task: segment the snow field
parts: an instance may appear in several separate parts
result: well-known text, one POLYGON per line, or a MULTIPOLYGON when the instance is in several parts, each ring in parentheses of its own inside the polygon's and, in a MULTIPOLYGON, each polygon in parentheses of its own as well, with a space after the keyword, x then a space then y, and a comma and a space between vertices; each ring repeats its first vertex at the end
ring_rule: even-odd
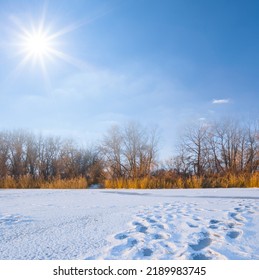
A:
POLYGON ((0 190, 0 259, 195 259, 259 259, 259 189, 215 189, 211 190, 0 190))

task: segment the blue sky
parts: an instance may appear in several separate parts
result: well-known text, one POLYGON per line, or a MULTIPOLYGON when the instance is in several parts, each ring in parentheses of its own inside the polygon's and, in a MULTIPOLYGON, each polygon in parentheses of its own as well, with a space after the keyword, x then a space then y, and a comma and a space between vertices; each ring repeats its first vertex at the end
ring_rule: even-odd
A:
POLYGON ((147 126, 158 126, 161 139, 161 151, 162 157, 173 152, 175 143, 182 127, 190 123, 210 120, 227 116, 241 118, 258 118, 259 90, 259 20, 258 16, 259 2, 250 0, 104 0, 87 1, 83 0, 59 0, 51 1, 8 0, 0 2, 0 100, 1 104, 0 117, 0 129, 22 129, 73 138, 77 141, 92 144, 96 143, 112 124, 123 124, 134 119, 147 126), (31 33, 33 25, 36 29, 43 18, 44 28, 50 35, 60 33, 53 41, 53 48, 63 54, 63 58, 52 55, 42 58, 45 69, 45 75, 38 60, 29 59, 26 63, 21 64, 27 53, 21 53, 22 36, 22 28, 31 33))

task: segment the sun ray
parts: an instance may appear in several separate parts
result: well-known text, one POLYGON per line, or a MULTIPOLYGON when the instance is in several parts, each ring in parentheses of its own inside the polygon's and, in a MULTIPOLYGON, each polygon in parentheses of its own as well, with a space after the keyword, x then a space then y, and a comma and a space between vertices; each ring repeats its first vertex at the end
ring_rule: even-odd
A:
POLYGON ((66 53, 59 47, 64 44, 61 37, 66 34, 74 31, 104 16, 112 11, 114 9, 106 9, 101 11, 99 10, 93 17, 89 18, 89 17, 72 23, 58 30, 54 28, 54 26, 49 23, 47 24, 47 5, 46 1, 37 25, 33 20, 22 21, 19 17, 12 15, 10 18, 15 27, 13 39, 14 41, 8 45, 17 48, 17 51, 13 55, 22 57, 21 61, 14 70, 15 74, 19 74, 25 65, 30 64, 33 68, 38 67, 42 73, 43 78, 47 86, 49 88, 51 84, 49 64, 55 60, 60 60, 82 70, 89 70, 90 66, 84 61, 76 58, 66 53))
POLYGON ((50 36, 50 40, 55 39, 66 34, 78 29, 83 26, 89 24, 94 21, 106 15, 112 11, 114 9, 110 8, 112 9, 108 9, 99 13, 93 17, 89 19, 90 18, 86 18, 75 22, 63 28, 56 32, 51 35, 50 36))
POLYGON ((50 90, 52 88, 51 85, 51 81, 49 76, 48 73, 46 66, 43 59, 41 57, 40 60, 40 65, 42 72, 45 83, 44 85, 47 90, 50 90))
POLYGON ((51 54, 52 54, 62 60, 80 69, 85 70, 89 68, 89 67, 84 61, 77 59, 76 58, 65 53, 57 50, 55 49, 50 49, 51 54))
POLYGON ((24 65, 31 60, 32 63, 38 60, 39 64, 42 64, 43 60, 48 60, 54 57, 57 57, 65 61, 81 68, 83 67, 84 63, 68 55, 61 51, 56 49, 57 42, 55 39, 78 28, 84 24, 85 22, 75 23, 66 28, 64 28, 60 31, 53 34, 49 34, 49 30, 45 25, 45 16, 42 17, 37 27, 34 25, 29 29, 23 26, 19 19, 15 17, 12 18, 13 22, 17 25, 20 31, 18 37, 20 42, 11 44, 16 45, 19 49, 16 55, 25 55, 18 67, 18 68, 24 65))

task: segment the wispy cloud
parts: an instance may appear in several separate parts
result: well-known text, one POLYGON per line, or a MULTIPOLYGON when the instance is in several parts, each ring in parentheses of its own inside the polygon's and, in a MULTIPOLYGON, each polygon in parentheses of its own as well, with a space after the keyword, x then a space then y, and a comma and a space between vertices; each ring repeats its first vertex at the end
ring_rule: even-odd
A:
POLYGON ((225 104, 229 103, 229 99, 213 99, 212 104, 225 104))

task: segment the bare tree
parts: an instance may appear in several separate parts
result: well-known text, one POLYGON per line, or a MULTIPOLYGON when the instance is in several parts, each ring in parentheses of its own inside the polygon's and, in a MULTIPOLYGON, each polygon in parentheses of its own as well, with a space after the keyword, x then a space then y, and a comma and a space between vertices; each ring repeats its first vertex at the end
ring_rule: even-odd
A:
POLYGON ((250 124, 247 126, 245 130, 246 140, 243 146, 242 157, 242 162, 243 170, 252 173, 258 170, 259 164, 259 124, 257 121, 256 123, 250 124))
POLYGON ((25 162, 26 174, 29 174, 31 177, 36 178, 38 174, 38 158, 37 141, 36 136, 30 133, 27 133, 25 137, 25 148, 26 146, 25 153, 25 162))
POLYGON ((13 176, 14 178, 18 178, 21 176, 26 174, 26 168, 25 164, 26 154, 26 136, 25 132, 20 130, 21 131, 17 131, 8 134, 8 139, 10 147, 9 154, 10 168, 10 172, 13 176))
POLYGON ((224 119, 210 124, 187 127, 181 139, 178 151, 178 155, 174 158, 174 165, 177 172, 181 172, 186 174, 191 172, 199 176, 202 175, 246 172, 250 173, 256 171, 259 165, 259 134, 258 125, 244 125, 243 123, 236 120, 224 119))
POLYGON ((180 153, 177 160, 179 165, 181 163, 185 170, 188 170, 199 176, 203 175, 205 171, 208 164, 208 143, 207 143, 209 127, 207 124, 198 125, 194 125, 187 127, 184 134, 182 135, 181 140, 180 149, 180 153))
POLYGON ((106 169, 112 178, 118 178, 122 177, 129 178, 137 178, 149 175, 156 162, 158 142, 157 133, 155 129, 149 131, 138 124, 139 123, 131 122, 123 127, 115 126, 109 129, 102 142, 100 149, 105 159, 106 165, 106 169))
POLYGON ((9 148, 9 143, 8 138, 6 133, 2 132, 0 134, 0 178, 5 178, 8 174, 8 170, 9 148))
POLYGON ((107 132, 103 139, 103 140, 100 147, 100 151, 103 157, 106 164, 106 166, 105 170, 109 175, 110 177, 114 178, 118 178, 123 177, 128 170, 125 166, 124 164, 123 151, 123 140, 122 131, 120 127, 118 126, 112 126, 107 132))

